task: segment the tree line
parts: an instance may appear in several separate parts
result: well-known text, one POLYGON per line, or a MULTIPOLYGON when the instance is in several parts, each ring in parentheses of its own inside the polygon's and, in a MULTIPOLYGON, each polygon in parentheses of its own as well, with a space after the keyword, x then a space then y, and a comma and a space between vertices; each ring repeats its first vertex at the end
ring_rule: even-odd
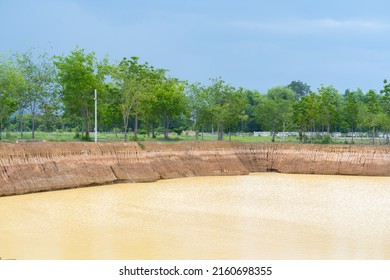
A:
POLYGON ((132 140, 137 140, 140 134, 146 134, 150 137, 156 137, 156 133, 162 133, 166 139, 171 131, 179 133, 190 130, 195 131, 197 140, 205 132, 215 132, 221 141, 227 135, 238 132, 270 131, 274 142, 278 132, 287 131, 299 132, 299 140, 304 143, 328 143, 332 141, 331 132, 349 133, 352 144, 357 132, 363 132, 372 137, 373 144, 378 133, 385 135, 386 143, 389 144, 390 116, 390 84, 385 79, 382 90, 378 93, 372 89, 365 93, 360 89, 352 90, 348 89, 341 93, 331 85, 321 85, 315 92, 303 81, 294 81, 284 86, 276 86, 263 93, 241 87, 237 88, 227 83, 221 78, 211 78, 209 86, 198 83, 189 83, 168 75, 168 70, 155 67, 146 62, 142 63, 138 57, 133 56, 112 64, 107 57, 99 60, 94 52, 89 53, 80 48, 76 48, 66 55, 56 55, 52 57, 45 53, 36 55, 31 49, 24 53, 2 54, 0 64, 0 141, 4 130, 18 131, 23 139, 23 132, 30 131, 33 139, 36 131, 73 131, 77 137, 88 140, 93 126, 94 106, 94 90, 98 90, 98 102, 99 130, 124 133, 124 140, 128 142, 130 130, 132 140))

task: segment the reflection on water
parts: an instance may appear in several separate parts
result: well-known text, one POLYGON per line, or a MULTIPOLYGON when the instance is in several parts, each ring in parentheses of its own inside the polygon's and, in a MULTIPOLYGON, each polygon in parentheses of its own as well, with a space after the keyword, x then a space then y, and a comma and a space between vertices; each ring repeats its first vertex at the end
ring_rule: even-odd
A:
POLYGON ((105 186, 0 198, 0 257, 22 259, 390 259, 390 178, 380 177, 366 177, 299 175, 262 173, 246 176, 218 177, 200 177, 165 180, 152 183, 105 186))

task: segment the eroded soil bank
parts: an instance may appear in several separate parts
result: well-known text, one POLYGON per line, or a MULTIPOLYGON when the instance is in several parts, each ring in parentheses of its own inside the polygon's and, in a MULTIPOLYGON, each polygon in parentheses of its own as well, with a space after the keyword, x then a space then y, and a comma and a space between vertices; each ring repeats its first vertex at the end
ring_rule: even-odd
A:
POLYGON ((46 191, 120 182, 148 182, 162 179, 194 176, 227 175, 243 175, 252 172, 276 172, 298 174, 356 175, 367 176, 390 176, 390 147, 362 146, 314 145, 282 144, 249 144, 226 142, 185 142, 175 143, 145 142, 140 145, 132 143, 28 143, 16 144, 0 143, 0 196, 15 195, 42 191, 46 191))

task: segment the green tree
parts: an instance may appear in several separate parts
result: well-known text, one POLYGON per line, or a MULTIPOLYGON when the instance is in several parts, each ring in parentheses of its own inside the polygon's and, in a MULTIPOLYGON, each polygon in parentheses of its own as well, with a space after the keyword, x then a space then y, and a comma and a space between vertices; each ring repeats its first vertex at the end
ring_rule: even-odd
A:
POLYGON ((115 131, 116 135, 123 130, 118 128, 123 127, 123 118, 121 110, 120 111, 121 106, 121 102, 122 102, 118 87, 113 84, 107 84, 105 89, 106 95, 105 93, 103 101, 101 97, 99 100, 99 104, 98 109, 100 109, 99 114, 99 129, 102 129, 104 131, 115 131))
POLYGON ((382 94, 380 102, 382 109, 384 115, 383 115, 381 119, 384 127, 386 131, 386 144, 389 144, 389 134, 390 126, 389 128, 390 118, 390 85, 386 79, 385 78, 383 89, 381 90, 381 94, 382 94))
POLYGON ((84 49, 75 48, 68 56, 55 56, 55 61, 54 63, 58 70, 57 77, 62 89, 62 100, 64 104, 66 113, 70 116, 79 116, 82 121, 83 128, 85 133, 85 138, 90 141, 90 135, 91 121, 94 109, 94 89, 98 90, 100 97, 104 92, 104 84, 106 76, 109 74, 108 59, 106 58, 101 61, 98 61, 94 53, 85 53, 84 49))
MULTIPOLYGON (((35 139, 36 121, 36 116, 42 106, 48 103, 52 95, 56 94, 54 84, 54 70, 52 62, 47 53, 40 54, 36 59, 31 50, 24 53, 16 55, 18 65, 24 77, 24 89, 21 93, 20 100, 21 104, 25 105, 31 116, 31 123, 32 139, 35 139)), ((21 126, 21 130, 23 130, 22 126, 24 121, 22 121, 21 126)), ((22 116, 21 120, 23 120, 22 116)))
POLYGON ((39 130, 49 132, 53 132, 56 128, 60 128, 62 124, 61 121, 61 108, 59 104, 57 103, 52 102, 50 103, 45 103, 40 106, 40 110, 41 114, 37 117, 37 120, 40 124, 38 128, 39 130))
MULTIPOLYGON (((165 102, 164 95, 164 84, 167 80, 166 75, 167 70, 156 68, 146 65, 148 67, 144 67, 144 80, 145 90, 142 97, 142 101, 140 104, 140 118, 143 124, 147 131, 148 138, 152 132, 152 138, 156 137, 155 131, 158 126, 162 121, 163 116, 161 111, 164 106, 162 103, 165 102)), ((168 137, 167 131, 165 136, 168 137)))
POLYGON ((233 126, 237 124, 245 113, 244 111, 246 102, 245 96, 242 89, 238 90, 227 84, 220 78, 215 79, 211 79, 212 84, 206 88, 203 95, 204 101, 208 106, 202 110, 203 119, 209 118, 208 122, 217 127, 218 141, 222 141, 225 128, 227 127, 230 133, 233 126))
POLYGON ((345 106, 344 110, 345 122, 348 124, 350 132, 352 133, 352 145, 354 142, 354 134, 356 130, 358 123, 359 106, 358 101, 355 95, 356 93, 352 91, 348 91, 346 94, 345 99, 345 106))
POLYGON ((310 91, 310 86, 305 83, 304 83, 301 81, 292 81, 287 87, 291 89, 295 92, 297 100, 299 100, 304 96, 305 96, 309 95, 310 91))
POLYGON ((176 118, 183 114, 187 111, 187 102, 186 97, 184 91, 185 87, 185 83, 173 78, 164 78, 158 87, 155 93, 157 101, 156 106, 156 111, 162 121, 164 129, 164 138, 168 139, 168 134, 171 122, 176 118))
POLYGON ((374 90, 369 90, 366 95, 366 100, 367 111, 366 120, 368 127, 372 129, 372 144, 375 145, 375 140, 376 130, 379 124, 379 115, 378 115, 380 111, 379 102, 379 97, 374 90))
POLYGON ((190 120, 192 123, 192 127, 195 131, 195 135, 197 140, 198 140, 199 131, 202 130, 202 141, 203 139, 203 127, 205 123, 207 123, 206 119, 201 117, 204 117, 203 111, 207 109, 208 105, 205 98, 204 99, 205 93, 205 88, 199 83, 195 83, 187 86, 186 89, 186 93, 188 101, 188 105, 190 112, 190 120))
POLYGON ((308 105, 306 114, 310 124, 311 140, 312 143, 317 130, 316 128, 319 122, 319 118, 320 112, 319 114, 320 108, 320 97, 316 94, 312 91, 307 98, 307 105, 308 105))
POLYGON ((229 102, 226 103, 225 113, 226 117, 225 124, 228 128, 229 136, 229 141, 231 141, 231 132, 234 127, 239 123, 242 122, 247 119, 247 115, 245 110, 246 102, 247 101, 244 94, 244 90, 241 88, 237 89, 234 89, 230 96, 229 97, 229 102))
POLYGON ((244 90, 243 94, 244 94, 246 100, 244 109, 243 114, 240 115, 241 126, 241 130, 247 132, 259 131, 260 130, 260 126, 259 125, 254 117, 254 113, 258 100, 258 96, 261 94, 257 91, 247 90, 244 90))
POLYGON ((151 67, 148 63, 140 64, 138 57, 133 56, 131 59, 123 58, 119 65, 116 67, 115 76, 116 84, 119 90, 120 99, 121 99, 120 109, 122 113, 125 136, 125 141, 127 141, 127 133, 130 117, 134 117, 134 139, 137 140, 139 119, 142 118, 143 108, 144 103, 147 103, 151 97, 157 81, 165 71, 151 67))
POLYGON ((151 133, 152 134, 152 138, 156 138, 156 128, 158 127, 160 120, 160 116, 156 113, 157 111, 158 102, 157 97, 154 93, 148 98, 147 102, 143 102, 142 105, 142 112, 141 119, 143 123, 144 128, 147 130, 147 134, 149 138, 151 133))
POLYGON ((320 105, 319 101, 319 97, 316 93, 312 92, 308 95, 303 97, 297 102, 293 103, 293 122, 295 123, 299 130, 300 141, 306 143, 307 139, 306 132, 310 132, 310 140, 312 143, 317 130, 317 125, 319 122, 319 109, 320 105))
POLYGON ((307 138, 305 133, 307 132, 310 125, 310 120, 309 120, 307 115, 308 107, 307 96, 303 96, 299 101, 294 103, 293 106, 293 121, 297 128, 298 128, 299 134, 299 140, 302 142, 306 143, 307 138))
POLYGON ((341 102, 340 103, 341 98, 337 90, 332 86, 326 86, 320 85, 322 86, 318 89, 320 101, 319 114, 321 122, 322 134, 326 128, 327 134, 327 138, 329 142, 330 138, 331 125, 336 125, 339 120, 339 113, 338 108, 341 102))
POLYGON ((8 121, 9 117, 16 111, 17 107, 17 96, 19 92, 23 86, 24 81, 22 76, 18 69, 11 60, 3 56, 0 62, 0 141, 2 138, 2 133, 4 124, 8 121))
POLYGON ((270 129, 272 137, 272 142, 275 142, 275 137, 277 132, 286 127, 286 126, 292 118, 292 108, 293 103, 296 98, 294 91, 287 87, 278 86, 270 89, 264 97, 260 99, 259 103, 255 110, 255 115, 258 123, 262 124, 263 129, 270 129))

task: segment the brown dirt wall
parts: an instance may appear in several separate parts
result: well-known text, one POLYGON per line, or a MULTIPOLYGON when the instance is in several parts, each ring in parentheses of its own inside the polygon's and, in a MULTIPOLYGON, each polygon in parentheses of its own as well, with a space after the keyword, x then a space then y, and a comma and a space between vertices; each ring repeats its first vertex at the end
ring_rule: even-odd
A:
POLYGON ((390 147, 380 146, 305 145, 293 144, 247 144, 231 142, 182 142, 176 143, 144 142, 140 145, 134 142, 124 143, 83 143, 22 143, 16 144, 0 143, 0 196, 15 195, 43 191, 55 190, 121 182, 148 182, 163 179, 196 176, 242 175, 252 172, 276 172, 296 174, 359 175, 368 176, 390 176, 390 147))

